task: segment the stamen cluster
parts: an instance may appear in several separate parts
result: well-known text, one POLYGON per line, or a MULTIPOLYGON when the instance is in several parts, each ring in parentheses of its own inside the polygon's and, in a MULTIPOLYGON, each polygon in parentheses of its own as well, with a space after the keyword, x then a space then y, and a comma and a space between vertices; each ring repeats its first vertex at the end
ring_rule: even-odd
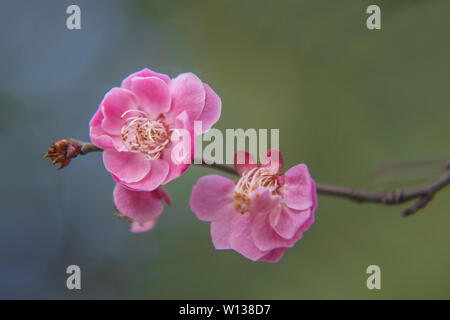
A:
POLYGON ((124 121, 124 125, 121 130, 121 138, 123 143, 128 150, 132 152, 139 152, 145 155, 148 160, 155 160, 159 159, 162 153, 169 143, 170 141, 169 130, 161 120, 152 120, 146 117, 144 112, 137 110, 127 110, 121 117, 124 121), (137 113, 139 115, 127 117, 125 116, 131 112, 137 113))

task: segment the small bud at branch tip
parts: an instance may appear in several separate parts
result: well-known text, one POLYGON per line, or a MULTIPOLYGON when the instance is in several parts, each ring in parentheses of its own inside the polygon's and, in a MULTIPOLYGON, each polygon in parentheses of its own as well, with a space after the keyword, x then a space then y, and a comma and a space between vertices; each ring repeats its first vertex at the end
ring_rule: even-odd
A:
POLYGON ((70 162, 72 158, 74 158, 80 154, 82 148, 80 144, 71 140, 63 139, 52 144, 50 148, 49 148, 43 158, 50 158, 52 161, 52 165, 59 163, 58 168, 59 170, 67 166, 70 162))

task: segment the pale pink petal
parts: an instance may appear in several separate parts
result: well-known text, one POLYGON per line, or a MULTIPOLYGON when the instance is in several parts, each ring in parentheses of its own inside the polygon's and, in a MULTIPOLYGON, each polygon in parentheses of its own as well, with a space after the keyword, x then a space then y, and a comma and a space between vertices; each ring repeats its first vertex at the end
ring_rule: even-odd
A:
POLYGON ((111 148, 113 148, 111 137, 105 133, 103 129, 101 129, 100 125, 92 125, 94 118, 98 118, 100 114, 103 119, 103 115, 101 115, 101 111, 99 109, 94 115, 91 121, 90 126, 90 131, 89 133, 91 142, 98 147, 102 149, 111 148))
POLYGON ((136 182, 131 182, 129 183, 122 181, 113 175, 113 177, 120 183, 124 185, 128 188, 134 190, 152 191, 159 187, 163 182, 167 176, 169 169, 169 165, 164 161, 159 159, 157 160, 151 160, 151 168, 148 174, 142 179, 136 182))
POLYGON ((183 112, 178 115, 173 124, 173 129, 175 129, 171 136, 171 142, 167 148, 163 151, 162 159, 168 163, 169 167, 169 172, 163 184, 166 184, 182 175, 188 168, 191 164, 195 153, 194 145, 195 139, 193 132, 192 122, 190 120, 186 112, 183 112), (175 142, 175 134, 179 136, 175 142))
POLYGON ((304 164, 300 164, 291 168, 285 173, 284 178, 285 183, 283 187, 283 194, 286 205, 293 209, 298 210, 304 210, 310 208, 314 204, 313 195, 313 183, 308 170, 307 166, 304 164))
POLYGON ((112 143, 111 138, 101 127, 101 123, 104 117, 102 112, 99 107, 96 112, 91 119, 89 123, 90 132, 89 133, 91 142, 98 147, 104 149, 109 148, 113 148, 113 144, 112 143))
POLYGON ((172 152, 174 152, 174 149, 176 145, 172 144, 170 144, 164 151, 162 159, 164 161, 167 163, 169 169, 165 179, 162 184, 166 184, 171 181, 179 177, 188 169, 191 164, 191 162, 187 163, 183 163, 183 160, 181 163, 177 164, 172 161, 171 156, 172 152))
POLYGON ((261 213, 256 215, 252 224, 251 229, 251 235, 255 244, 257 248, 263 251, 266 251, 282 247, 287 247, 292 245, 288 241, 277 234, 270 225, 269 214, 265 213, 261 213))
POLYGON ((135 221, 131 223, 130 230, 133 233, 141 233, 146 232, 152 229, 153 229, 157 222, 158 218, 158 217, 151 220, 141 223, 135 221))
POLYGON ((214 247, 218 250, 231 249, 229 239, 231 231, 231 219, 227 219, 229 220, 222 220, 212 221, 211 223, 211 227, 210 231, 212 240, 214 247))
POLYGON ((300 229, 296 233, 291 239, 285 239, 278 235, 270 226, 267 215, 261 215, 261 219, 255 218, 255 221, 252 226, 252 235, 254 242, 255 246, 260 250, 265 251, 272 250, 278 248, 286 248, 294 246, 296 242, 302 238, 303 233, 300 229))
POLYGON ((280 262, 279 261, 283 256, 286 250, 286 248, 279 248, 271 250, 268 254, 267 254, 258 260, 260 261, 272 263, 280 262))
POLYGON ((90 128, 91 127, 100 126, 103 119, 103 114, 100 109, 97 109, 97 110, 91 119, 89 123, 90 128))
POLYGON ((287 207, 284 207, 279 211, 270 215, 270 224, 281 237, 287 239, 291 239, 304 224, 310 219, 311 215, 311 209, 299 211, 294 210, 287 207))
POLYGON ((169 91, 169 87, 164 81, 159 78, 155 77, 134 77, 131 82, 132 90, 136 95, 139 101, 139 109, 145 112, 150 118, 156 120, 161 113, 169 112, 170 107, 170 103, 171 99, 169 91))
POLYGON ((132 80, 133 78, 138 77, 155 77, 159 78, 168 84, 170 83, 170 79, 167 75, 155 72, 147 68, 145 68, 141 70, 131 74, 124 79, 121 84, 121 87, 124 88, 131 90, 132 84, 131 86, 132 80))
POLYGON ((250 213, 254 216, 251 227, 251 235, 257 248, 263 251, 266 251, 282 247, 292 247, 298 239, 295 234, 291 239, 286 239, 280 236, 273 228, 270 219, 270 215, 277 215, 281 209, 280 205, 275 205, 275 199, 269 202, 267 193, 262 193, 259 202, 254 205, 254 200, 252 197, 251 209, 250 213), (264 203, 268 204, 264 207, 264 203))
POLYGON ((190 206, 192 210, 201 221, 208 221, 230 219, 237 214, 234 208, 233 203, 234 181, 218 175, 208 175, 199 179, 193 188, 190 200, 190 206))
POLYGON ((121 118, 122 114, 128 110, 137 108, 137 100, 135 95, 130 91, 126 89, 120 88, 112 88, 105 96, 102 102, 100 108, 102 112, 104 117, 101 125, 103 129, 107 133, 115 135, 120 135, 121 130, 125 122, 121 118))
POLYGON ((251 230, 252 218, 251 214, 247 213, 242 215, 240 214, 235 214, 231 222, 231 230, 229 238, 229 243, 232 249, 243 255, 245 257, 253 261, 258 261, 262 257, 268 253, 261 250, 256 247, 252 236, 251 235, 251 230))
POLYGON ((135 221, 142 223, 153 219, 159 216, 163 211, 163 207, 161 199, 157 195, 152 192, 144 191, 132 191, 125 188, 119 184, 116 184, 113 194, 114 198, 114 202, 118 210, 123 214, 135 221))
POLYGON ((159 187, 153 191, 170 206, 172 203, 171 197, 170 196, 166 190, 162 187, 159 187))
POLYGON ((302 233, 307 231, 313 225, 315 221, 315 217, 314 213, 312 213, 307 221, 303 224, 299 230, 302 233))
POLYGON ((207 84, 203 84, 205 91, 205 104, 202 112, 196 120, 202 122, 202 133, 208 130, 219 120, 221 113, 221 99, 207 84))
POLYGON ((103 151, 103 161, 105 166, 108 171, 117 176, 117 178, 126 183, 131 183, 136 182, 141 180, 150 172, 151 168, 151 162, 145 158, 142 154, 138 153, 124 152, 118 152, 112 149, 108 149, 103 151))
POLYGON ((266 153, 261 159, 261 166, 264 167, 270 168, 270 170, 273 174, 277 174, 281 172, 283 165, 283 161, 282 156, 280 151, 275 149, 268 149, 266 153))
POLYGON ((111 138, 112 145, 115 150, 119 152, 128 151, 128 149, 124 144, 122 139, 121 136, 117 136, 113 135, 111 138))
POLYGON ((107 135, 99 133, 99 131, 97 131, 97 128, 91 128, 90 137, 91 142, 96 146, 102 149, 113 148, 111 137, 107 135))
POLYGON ((171 98, 172 96, 170 112, 166 114, 166 119, 175 119, 181 112, 186 111, 190 119, 193 121, 201 114, 205 103, 205 90, 202 81, 195 75, 191 73, 184 73, 179 75, 171 81, 170 86, 171 98))
POLYGON ((105 132, 101 126, 101 124, 104 118, 101 108, 100 107, 91 119, 89 124, 90 128, 90 138, 92 143, 101 149, 114 148, 118 151, 124 151, 125 147, 122 142, 121 137, 117 135, 112 135, 105 132))
POLYGON ((311 182, 312 186, 311 186, 313 198, 313 205, 314 209, 318 206, 317 189, 316 185, 315 180, 311 179, 311 182))
POLYGON ((249 196, 250 200, 250 213, 255 216, 261 213, 271 213, 276 210, 281 209, 280 203, 281 201, 281 197, 277 195, 273 195, 269 189, 261 187, 251 192, 249 196))
POLYGON ((304 232, 308 230, 312 225, 315 221, 315 211, 317 207, 318 203, 317 197, 316 186, 315 182, 316 181, 312 180, 313 198, 313 203, 314 201, 313 207, 309 210, 311 210, 311 214, 308 220, 304 223, 300 229, 301 232, 304 232))
POLYGON ((235 153, 234 158, 234 166, 239 175, 241 175, 245 172, 247 172, 254 168, 258 166, 253 156, 253 155, 246 151, 240 150, 239 150, 235 153))
MULTIPOLYGON (((101 125, 90 125, 90 138, 92 143, 98 147, 102 149, 106 149, 111 148, 115 149, 120 152, 127 150, 122 141, 121 137, 117 135, 112 135, 107 133, 102 129, 101 125)), ((103 116, 101 110, 99 109, 97 113, 93 116, 98 118, 100 114, 102 120, 103 116)))

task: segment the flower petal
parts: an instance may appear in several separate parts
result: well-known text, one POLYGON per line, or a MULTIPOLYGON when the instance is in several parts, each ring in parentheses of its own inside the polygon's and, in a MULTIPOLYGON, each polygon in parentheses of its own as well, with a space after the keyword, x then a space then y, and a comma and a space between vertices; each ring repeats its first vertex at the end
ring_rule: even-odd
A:
POLYGON ((253 261, 258 261, 259 259, 267 254, 267 252, 261 250, 256 247, 251 233, 252 216, 248 213, 244 214, 245 215, 237 214, 235 215, 231 222, 231 232, 229 238, 229 243, 232 249, 243 255, 245 257, 253 261))
POLYGON ((102 112, 99 108, 91 119, 89 123, 90 131, 89 133, 91 142, 98 147, 104 149, 109 148, 113 148, 112 140, 110 136, 107 134, 105 132, 101 127, 101 123, 104 117, 102 112))
MULTIPOLYGON (((169 171, 169 165, 164 161, 160 159, 156 160, 151 160, 151 168, 148 174, 142 179, 136 182, 130 182, 130 183, 118 180, 122 184, 132 190, 143 191, 151 191, 157 188, 163 183, 166 178, 169 171)), ((118 177, 113 176, 116 180, 118 177)))
POLYGON ((286 250, 286 248, 279 248, 271 250, 268 254, 267 254, 261 258, 260 259, 259 261, 262 261, 271 263, 275 263, 279 261, 283 256, 286 250))
POLYGON ((230 249, 231 249, 229 239, 231 231, 231 219, 227 219, 229 220, 220 220, 212 221, 211 224, 210 230, 212 241, 214 245, 214 246, 217 250, 230 249))
POLYGON ((268 149, 266 153, 261 159, 261 167, 268 167, 273 174, 277 174, 281 172, 283 165, 283 161, 282 156, 280 151, 275 149, 268 149))
POLYGON ((142 223, 140 223, 136 221, 132 222, 131 226, 130 227, 130 231, 133 233, 141 233, 146 232, 154 228, 158 220, 158 217, 155 218, 150 220, 142 223))
POLYGON ((171 100, 169 91, 169 87, 166 82, 156 77, 134 77, 131 81, 132 90, 136 95, 139 100, 139 109, 145 112, 149 115, 151 119, 156 120, 161 113, 169 112, 170 107, 170 102, 171 100))
POLYGON ((136 182, 141 180, 150 172, 151 168, 151 161, 147 160, 143 155, 139 153, 125 152, 118 152, 112 149, 108 149, 103 151, 103 161, 105 166, 108 171, 117 176, 117 178, 126 183, 131 183, 136 182))
POLYGON ((92 143, 98 147, 104 149, 110 148, 114 148, 118 151, 122 151, 126 150, 126 149, 121 140, 121 136, 108 133, 102 128, 102 123, 104 119, 103 110, 102 104, 101 106, 96 112, 89 122, 90 132, 90 138, 92 143))
POLYGON ((283 187, 283 192, 284 200, 287 206, 293 209, 298 210, 304 210, 309 208, 314 205, 313 194, 316 192, 311 178, 307 166, 304 164, 300 164, 291 168, 285 173, 284 178, 285 183, 283 187))
POLYGON ((237 215, 233 205, 233 196, 234 182, 231 180, 218 175, 208 175, 199 179, 193 188, 190 200, 190 206, 192 210, 200 220, 205 221, 223 220, 230 219, 235 215, 237 215))
POLYGON ((274 215, 277 216, 282 209, 280 205, 280 196, 273 196, 267 189, 259 188, 251 193, 251 214, 254 218, 251 227, 251 235, 257 248, 263 251, 268 251, 276 248, 285 247, 291 247, 299 239, 294 236, 289 239, 285 239, 279 235, 277 233, 272 226, 270 217, 274 215))
POLYGON ((169 169, 165 179, 162 184, 166 184, 171 181, 179 177, 188 169, 191 164, 190 162, 188 163, 182 163, 185 161, 180 161, 182 162, 177 164, 173 162, 171 158, 172 152, 176 152, 174 150, 175 146, 174 144, 170 144, 164 151, 162 159, 164 161, 167 163, 169 169))
POLYGON ((106 93, 101 103, 101 109, 104 117, 101 125, 103 129, 107 133, 119 136, 124 123, 121 117, 123 113, 130 109, 137 108, 137 99, 135 95, 130 91, 126 89, 120 88, 113 88, 108 92, 106 93))
POLYGON ((192 124, 189 119, 187 114, 185 111, 179 114, 175 120, 173 129, 175 129, 171 136, 171 142, 167 148, 163 151, 162 159, 168 163, 169 167, 169 172, 163 184, 167 183, 182 175, 188 168, 191 165, 195 151, 194 146, 195 138, 193 132, 192 124), (175 140, 176 133, 178 140, 175 140))
POLYGON ((303 224, 299 230, 299 231, 303 233, 307 231, 313 225, 315 221, 315 216, 313 212, 309 217, 309 219, 303 224))
POLYGON ((145 68, 141 70, 131 74, 124 79, 121 84, 121 87, 124 88, 131 90, 132 84, 131 86, 132 80, 133 78, 138 77, 156 77, 162 80, 168 84, 170 83, 170 79, 167 75, 155 72, 147 68, 145 68))
POLYGON ((285 239, 291 239, 304 224, 310 220, 311 214, 311 209, 308 209, 299 211, 293 210, 287 207, 283 207, 277 214, 271 214, 270 219, 270 223, 273 229, 274 228, 278 235, 285 239))
POLYGON ((261 213, 270 213, 280 208, 281 197, 277 195, 273 195, 270 190, 264 187, 259 187, 261 188, 256 189, 251 192, 249 196, 251 205, 250 206, 250 213, 255 216, 261 213))
POLYGON ((302 233, 298 231, 292 238, 286 239, 282 237, 271 227, 270 223, 269 214, 261 213, 255 217, 251 227, 251 235, 257 248, 263 251, 266 251, 278 248, 291 247, 302 237, 302 233))
POLYGON ((245 172, 247 172, 254 168, 258 166, 253 156, 253 155, 246 151, 240 150, 239 150, 235 153, 234 158, 234 166, 239 175, 241 175, 245 172))
POLYGON ((170 86, 171 98, 172 96, 171 104, 171 108, 169 112, 166 116, 167 119, 174 120, 181 112, 186 111, 189 117, 193 122, 202 112, 205 102, 205 90, 202 81, 197 76, 192 73, 184 73, 179 75, 171 81, 170 86))
POLYGON ((221 99, 207 84, 203 84, 205 91, 205 104, 202 112, 196 120, 202 122, 202 129, 201 133, 205 132, 211 128, 219 119, 221 114, 221 99))
POLYGON ((117 208, 121 213, 138 222, 141 223, 151 220, 159 216, 163 211, 162 201, 154 192, 142 191, 132 191, 124 187, 117 183, 113 192, 114 202, 117 208))
POLYGON ((315 221, 315 211, 317 207, 318 203, 317 197, 316 186, 314 179, 313 181, 312 179, 313 198, 313 203, 314 203, 311 209, 311 214, 308 220, 301 226, 300 231, 303 232, 307 231, 312 225, 315 221))
POLYGON ((166 190, 162 187, 159 187, 153 191, 170 206, 172 203, 171 197, 170 196, 166 190))

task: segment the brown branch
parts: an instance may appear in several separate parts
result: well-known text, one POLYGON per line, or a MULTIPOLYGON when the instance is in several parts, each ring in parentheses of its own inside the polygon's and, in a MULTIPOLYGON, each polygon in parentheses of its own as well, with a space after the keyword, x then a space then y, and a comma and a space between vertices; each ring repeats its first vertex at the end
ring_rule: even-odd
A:
POLYGON ((195 157, 193 165, 199 165, 213 168, 226 173, 234 175, 239 177, 239 175, 236 171, 233 165, 224 164, 214 163, 214 161, 210 159, 205 159, 204 157, 200 159, 195 157))
MULTIPOLYGON (((445 187, 450 184, 450 167, 448 164, 445 168, 445 172, 435 181, 429 184, 407 189, 398 189, 391 192, 374 192, 339 186, 330 185, 317 183, 317 192, 320 194, 346 198, 358 202, 369 202, 387 205, 399 205, 410 201, 414 199, 419 199, 411 206, 403 211, 403 216, 408 216, 425 207, 433 198, 436 193, 445 187)), ((222 164, 208 164, 212 161, 207 161, 207 163, 203 160, 202 165, 213 167, 222 171, 236 175, 238 175, 233 166, 222 164)))
POLYGON ((90 143, 74 139, 69 139, 72 141, 79 144, 81 147, 80 154, 83 155, 92 152, 96 152, 103 151, 102 149, 90 143))
POLYGON ((432 199, 435 194, 446 186, 450 184, 450 170, 446 169, 444 173, 437 179, 431 183, 412 188, 404 189, 397 189, 391 192, 372 192, 343 187, 320 184, 317 185, 317 189, 318 193, 329 195, 342 197, 359 202, 367 202, 378 203, 388 205, 396 205, 405 203, 415 199, 419 199, 411 206, 403 211, 403 216, 408 216, 425 207, 432 199))
MULTIPOLYGON (((450 184, 450 164, 447 164, 442 175, 433 182, 415 187, 406 189, 398 189, 391 192, 374 192, 344 187, 317 183, 317 192, 320 194, 340 197, 359 202, 368 202, 389 205, 399 205, 417 199, 413 205, 403 211, 403 216, 408 216, 423 208, 432 200, 436 193, 450 184)), ((239 176, 232 165, 222 164, 215 163, 209 159, 205 160, 204 157, 202 160, 196 159, 193 164, 201 163, 200 165, 216 169, 232 175, 239 176)), ((79 154, 83 155, 92 152, 97 152, 103 150, 89 143, 73 139, 60 141, 68 141, 79 145, 79 154)), ((52 150, 52 157, 58 157, 58 154, 55 155, 53 148, 48 150, 52 150)), ((77 155, 72 155, 71 158, 75 157, 77 155)))

